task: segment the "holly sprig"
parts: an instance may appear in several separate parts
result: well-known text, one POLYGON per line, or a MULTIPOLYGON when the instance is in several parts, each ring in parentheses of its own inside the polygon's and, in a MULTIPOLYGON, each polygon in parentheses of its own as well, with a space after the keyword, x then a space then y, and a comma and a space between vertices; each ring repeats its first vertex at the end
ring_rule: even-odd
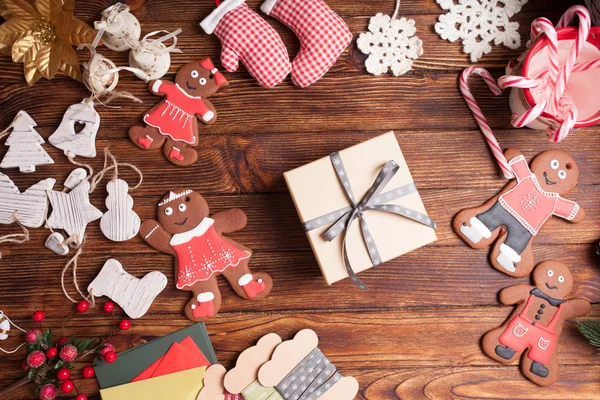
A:
POLYGON ((600 355, 600 320, 595 320, 587 319, 578 321, 578 328, 581 333, 587 338, 591 345, 595 346, 598 350, 600 355))

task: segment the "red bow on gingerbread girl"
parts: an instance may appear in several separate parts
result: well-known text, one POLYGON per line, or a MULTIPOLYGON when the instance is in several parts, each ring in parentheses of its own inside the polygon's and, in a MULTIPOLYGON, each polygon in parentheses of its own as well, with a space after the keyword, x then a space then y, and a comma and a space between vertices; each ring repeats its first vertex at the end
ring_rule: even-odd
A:
POLYGON ((158 221, 148 220, 141 223, 140 236, 154 248, 175 257, 175 275, 177 280, 176 288, 193 292, 193 296, 185 308, 186 317, 195 322, 203 322, 217 314, 221 304, 221 297, 216 276, 221 274, 225 277, 238 295, 248 300, 258 300, 267 296, 272 288, 272 278, 266 273, 252 273, 248 266, 252 250, 222 235, 240 230, 246 226, 247 220, 245 213, 239 209, 231 209, 219 212, 209 217, 209 208, 205 199, 198 193, 188 189, 183 189, 169 192, 158 204, 158 221))
POLYGON ((148 111, 144 118, 145 126, 135 126, 130 128, 129 133, 130 138, 137 147, 147 150, 163 148, 164 153, 170 162, 183 166, 193 164, 197 159, 197 153, 192 147, 198 146, 198 118, 205 124, 212 124, 216 122, 217 113, 213 105, 207 98, 228 84, 227 80, 214 66, 211 60, 208 58, 201 61, 197 61, 186 64, 178 72, 175 79, 175 83, 161 80, 151 81, 149 85, 150 90, 153 94, 166 97, 161 102, 148 111))

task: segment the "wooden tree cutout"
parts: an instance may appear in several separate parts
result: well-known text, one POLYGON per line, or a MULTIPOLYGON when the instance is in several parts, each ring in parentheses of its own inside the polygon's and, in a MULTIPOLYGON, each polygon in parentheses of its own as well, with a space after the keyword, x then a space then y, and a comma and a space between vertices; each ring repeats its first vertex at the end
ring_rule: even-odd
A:
POLYGON ((54 164, 53 160, 41 146, 45 141, 34 129, 37 125, 33 119, 24 111, 20 111, 11 124, 10 128, 12 132, 4 144, 10 147, 0 164, 0 168, 19 168, 20 172, 26 173, 35 172, 37 165, 43 165, 54 164))

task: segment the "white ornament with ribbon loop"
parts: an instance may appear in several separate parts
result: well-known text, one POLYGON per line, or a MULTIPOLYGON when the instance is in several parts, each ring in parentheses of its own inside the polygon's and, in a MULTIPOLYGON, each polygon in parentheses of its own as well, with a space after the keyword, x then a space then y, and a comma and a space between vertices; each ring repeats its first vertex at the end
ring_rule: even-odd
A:
POLYGON ((171 58, 170 53, 181 53, 180 49, 176 48, 177 40, 177 35, 181 33, 182 29, 178 29, 172 32, 162 30, 149 33, 143 37, 141 41, 130 41, 131 49, 129 56, 129 63, 130 67, 138 69, 144 72, 150 80, 155 80, 164 76, 169 70, 171 63, 171 58), (168 46, 164 43, 172 38, 172 44, 168 46), (165 33, 162 37, 152 38, 152 37, 160 34, 165 33))
POLYGON ((137 41, 140 37, 141 33, 140 23, 134 15, 130 13, 129 5, 117 3, 103 11, 101 20, 94 23, 95 29, 99 31, 105 45, 111 50, 119 52, 130 50, 129 44, 131 40, 137 41))
POLYGON ((390 69, 394 76, 399 76, 409 71, 412 67, 413 61, 423 54, 422 40, 415 36, 415 20, 403 18, 397 19, 400 4, 400 0, 397 0, 395 11, 391 17, 380 13, 371 18, 368 26, 369 32, 361 33, 357 41, 357 48, 368 57, 364 64, 368 72, 374 75, 386 74, 390 69))

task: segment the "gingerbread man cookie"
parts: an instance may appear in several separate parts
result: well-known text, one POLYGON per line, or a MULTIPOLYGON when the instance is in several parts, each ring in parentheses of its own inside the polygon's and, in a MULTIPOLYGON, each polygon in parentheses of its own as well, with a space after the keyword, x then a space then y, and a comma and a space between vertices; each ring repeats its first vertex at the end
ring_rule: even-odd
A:
POLYGON ((573 283, 573 279, 569 270, 564 264, 556 261, 546 261, 538 265, 533 271, 533 281, 535 286, 520 284, 504 288, 499 295, 499 300, 504 305, 518 305, 507 321, 500 327, 490 331, 483 337, 482 343, 485 353, 490 357, 503 363, 512 363, 523 352, 521 363, 522 372, 528 379, 541 386, 551 385, 557 380, 558 372, 557 349, 564 321, 573 318, 582 316, 590 312, 591 306, 587 300, 580 298, 565 300, 571 291, 573 283))
POLYGON ((216 121, 217 115, 215 108, 207 98, 228 84, 226 79, 214 66, 211 60, 207 58, 200 62, 196 61, 184 65, 178 72, 175 79, 175 83, 161 80, 151 81, 149 85, 150 90, 153 94, 166 97, 161 102, 147 112, 143 119, 147 126, 135 126, 130 128, 129 135, 134 144, 140 148, 148 150, 163 147, 164 154, 172 163, 183 166, 193 164, 197 159, 197 153, 192 147, 198 146, 198 118, 205 124, 212 124, 216 121))
POLYGON ((258 300, 267 296, 272 288, 272 278, 266 273, 252 273, 248 266, 252 250, 222 235, 240 230, 246 226, 247 220, 245 213, 239 209, 232 209, 216 213, 209 219, 209 207, 205 199, 198 193, 188 189, 182 189, 169 192, 158 204, 158 221, 150 220, 144 221, 141 226, 140 234, 145 241, 157 250, 173 255, 175 259, 175 275, 177 280, 176 288, 193 292, 193 297, 185 307, 185 314, 193 322, 204 322, 218 313, 221 303, 221 296, 216 277, 221 274, 225 277, 238 295, 248 300, 258 300))
POLYGON ((528 275, 534 267, 534 260, 531 246, 532 240, 551 216, 557 216, 573 223, 581 222, 585 217, 585 212, 578 204, 562 197, 572 191, 579 179, 579 171, 576 163, 568 153, 556 150, 545 151, 534 158, 529 168, 523 155, 518 150, 510 149, 504 153, 516 178, 512 181, 497 195, 481 206, 463 210, 454 218, 453 227, 456 232, 469 246, 479 249, 495 244, 491 253, 491 263, 496 269, 510 276, 520 277, 528 275))

